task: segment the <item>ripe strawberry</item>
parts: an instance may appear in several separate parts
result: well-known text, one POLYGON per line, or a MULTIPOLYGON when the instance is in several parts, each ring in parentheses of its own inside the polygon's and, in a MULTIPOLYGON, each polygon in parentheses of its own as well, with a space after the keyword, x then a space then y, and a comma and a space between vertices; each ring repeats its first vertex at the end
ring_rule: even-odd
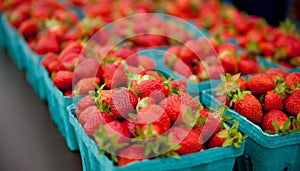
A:
MULTIPOLYGON (((219 137, 218 134, 214 134, 210 140, 209 139, 208 146, 209 148, 222 147, 224 142, 225 142, 226 138, 227 137, 219 137)), ((220 133, 227 133, 229 132, 225 129, 223 129, 218 132, 220 133)))
POLYGON ((35 48, 35 52, 40 55, 45 54, 48 52, 59 53, 60 49, 58 42, 55 36, 50 34, 49 32, 40 32, 37 36, 37 43, 35 48))
POLYGON ((172 124, 175 123, 181 111, 183 103, 181 99, 181 97, 177 96, 170 96, 166 98, 159 103, 160 107, 162 107, 165 111, 167 115, 168 115, 170 119, 172 124))
POLYGON ((285 108, 288 113, 292 115, 297 116, 300 112, 300 90, 297 90, 295 91, 286 99, 285 104, 285 108))
POLYGON ((273 56, 274 54, 274 50, 275 48, 273 43, 267 42, 260 42, 258 43, 261 53, 265 56, 273 56))
POLYGON ((50 62, 55 61, 57 61, 57 55, 51 52, 47 53, 41 62, 42 66, 43 65, 46 69, 50 63, 50 62))
MULTIPOLYGON (((266 131, 267 130, 272 132, 273 133, 278 133, 279 130, 276 127, 273 123, 275 121, 279 125, 279 129, 283 129, 284 125, 288 119, 287 115, 281 111, 279 110, 271 110, 263 117, 262 124, 262 129, 266 131)), ((285 128, 288 129, 290 128, 285 128)))
POLYGON ((280 76, 284 78, 288 75, 288 72, 286 72, 282 70, 275 68, 272 68, 268 69, 265 73, 273 77, 273 80, 275 80, 277 76, 280 76))
POLYGON ((206 142, 213 134, 218 132, 220 127, 221 120, 215 116, 207 110, 205 109, 201 109, 200 112, 199 118, 205 118, 205 121, 202 123, 196 123, 196 124, 193 128, 200 134, 203 140, 203 142, 206 142))
POLYGON ((198 59, 197 56, 194 51, 194 48, 190 47, 191 46, 191 42, 192 41, 188 42, 187 41, 186 46, 181 47, 180 52, 179 50, 178 56, 181 60, 188 64, 192 64, 194 60, 197 60, 198 59))
MULTIPOLYGON (((110 137, 114 137, 112 136, 116 135, 118 136, 118 140, 117 143, 122 143, 127 141, 127 138, 130 138, 131 136, 129 131, 125 124, 117 121, 111 121, 113 122, 106 123, 103 128, 108 132, 108 136, 110 137)), ((99 130, 102 131, 102 129, 99 130)))
POLYGON ((58 72, 57 72, 53 78, 53 82, 55 86, 59 89, 63 91, 67 91, 72 89, 73 73, 69 71, 60 71, 58 72))
POLYGON ((71 91, 67 91, 63 93, 63 97, 64 96, 68 97, 73 98, 73 92, 71 91))
POLYGON ((164 61, 165 65, 171 68, 173 66, 174 66, 175 61, 178 60, 179 50, 180 52, 180 46, 171 46, 166 52, 164 55, 164 61))
POLYGON ((142 146, 132 145, 122 150, 118 155, 118 166, 124 166, 131 162, 140 161, 146 158, 145 153, 145 148, 142 146))
POLYGON ((245 117, 252 122, 257 124, 261 122, 263 116, 262 107, 261 103, 252 95, 250 94, 246 94, 250 92, 237 92, 239 93, 235 94, 231 103, 234 102, 234 110, 241 115, 245 117))
POLYGON ((95 84, 99 85, 100 83, 100 79, 97 77, 93 77, 89 78, 85 78, 80 80, 76 83, 74 88, 75 94, 76 95, 84 95, 88 93, 90 92, 88 91, 92 91, 95 90, 95 84))
POLYGON ((255 74, 259 72, 260 71, 260 67, 259 66, 255 61, 250 59, 244 58, 245 59, 241 59, 238 63, 239 73, 240 71, 242 75, 255 74))
MULTIPOLYGON (((224 98, 232 96, 237 90, 243 91, 241 90, 247 90, 247 84, 245 80, 241 77, 240 78, 240 74, 236 74, 232 76, 228 72, 225 76, 223 75, 220 76, 222 81, 217 87, 216 91, 216 95, 220 96, 223 95, 225 95, 224 98)), ((223 97, 219 97, 221 98, 223 97)))
POLYGON ((126 76, 125 71, 122 65, 117 63, 112 63, 114 64, 108 64, 103 67, 103 80, 106 84, 106 87, 110 89, 112 88, 116 88, 122 86, 123 86, 126 84, 127 80, 126 76))
POLYGON ((232 74, 236 74, 238 71, 238 64, 237 60, 233 55, 233 54, 227 51, 225 51, 218 55, 220 56, 223 67, 225 67, 227 72, 231 73, 232 74))
POLYGON ((127 119, 122 122, 128 129, 132 137, 135 135, 136 130, 136 126, 135 119, 131 118, 129 118, 127 119))
POLYGON ((121 47, 121 48, 117 50, 114 54, 114 56, 119 57, 126 61, 127 64, 133 66, 138 66, 139 63, 138 62, 137 50, 135 50, 125 47, 121 47))
POLYGON ((284 81, 287 85, 290 90, 293 86, 296 88, 298 83, 299 84, 300 82, 300 73, 298 72, 294 72, 292 73, 291 73, 286 76, 284 81))
POLYGON ((91 114, 92 115, 94 113, 95 113, 99 112, 98 108, 94 105, 90 106, 83 110, 78 117, 79 124, 80 122, 83 126, 85 124, 91 114))
POLYGON ((231 51, 231 53, 236 54, 237 53, 237 49, 235 45, 230 43, 224 43, 220 45, 219 45, 217 49, 218 54, 220 54, 226 51, 231 51))
POLYGON ((146 56, 139 56, 138 59, 138 64, 144 68, 146 70, 151 70, 155 68, 156 64, 156 62, 150 58, 146 56))
POLYGON ((255 94, 261 94, 271 90, 275 88, 275 83, 272 78, 272 77, 267 74, 263 73, 259 74, 257 74, 252 77, 248 80, 248 88, 255 94))
POLYGON ((181 155, 184 155, 200 151, 205 149, 202 138, 199 133, 195 130, 194 129, 190 129, 183 127, 175 126, 177 127, 173 127, 170 129, 170 133, 173 134, 172 143, 181 145, 180 146, 180 147, 176 152, 181 155))
POLYGON ((71 43, 66 47, 62 50, 58 57, 59 62, 60 61, 67 55, 71 53, 84 54, 80 52, 84 49, 83 48, 82 44, 81 44, 78 42, 75 41, 71 43))
POLYGON ((141 98, 150 97, 154 99, 158 102, 159 102, 163 99, 169 95, 170 91, 168 87, 169 86, 164 85, 164 84, 162 81, 158 80, 145 80, 141 82, 135 87, 132 87, 133 90, 135 90, 140 93, 139 97, 141 98))
POLYGON ((277 93, 273 91, 267 91, 267 92, 264 97, 263 106, 263 108, 266 113, 274 109, 281 110, 283 110, 283 101, 281 96, 277 93))
POLYGON ((77 117, 79 117, 82 112, 88 107, 93 106, 95 104, 95 100, 94 100, 93 96, 89 95, 85 97, 79 101, 77 106, 76 113, 77 117))
POLYGON ((84 125, 84 129, 85 133, 89 135, 93 135, 95 131, 99 129, 101 123, 106 125, 114 121, 112 115, 101 112, 94 112, 96 113, 92 113, 88 116, 87 120, 84 125))
POLYGON ((140 127, 141 128, 145 126, 146 125, 151 124, 154 126, 156 126, 157 130, 156 130, 159 135, 163 134, 165 132, 170 128, 171 122, 169 117, 166 113, 160 106, 156 105, 149 105, 139 110, 136 116, 136 125, 140 127))
POLYGON ((178 92, 181 93, 187 93, 187 81, 183 79, 181 80, 173 80, 170 82, 171 88, 172 86, 172 90, 174 93, 174 88, 178 89, 178 92))
POLYGON ((79 78, 96 77, 100 77, 102 74, 102 69, 97 60, 93 59, 86 59, 77 65, 77 66, 74 71, 74 74, 75 78, 79 78))
POLYGON ((189 78, 193 73, 192 74, 192 69, 190 65, 185 64, 182 60, 178 59, 180 60, 176 60, 175 64, 174 62, 173 70, 178 74, 186 78, 189 78))
POLYGON ((138 96, 127 89, 121 89, 119 90, 114 90, 112 91, 111 100, 110 106, 112 114, 117 118, 127 118, 129 113, 134 112, 135 110, 135 108, 138 102, 138 96))
POLYGON ((73 72, 73 71, 78 63, 82 61, 84 57, 81 55, 79 55, 75 53, 69 53, 71 54, 67 54, 60 62, 60 64, 58 70, 67 70, 73 72))
POLYGON ((35 36, 38 30, 38 25, 37 21, 36 21, 32 19, 29 19, 23 22, 22 23, 19 28, 19 30, 20 34, 24 36, 25 39, 28 39, 35 36))
POLYGON ((51 61, 48 65, 46 69, 47 69, 50 74, 58 72, 59 65, 60 65, 59 61, 55 60, 56 61, 51 61))

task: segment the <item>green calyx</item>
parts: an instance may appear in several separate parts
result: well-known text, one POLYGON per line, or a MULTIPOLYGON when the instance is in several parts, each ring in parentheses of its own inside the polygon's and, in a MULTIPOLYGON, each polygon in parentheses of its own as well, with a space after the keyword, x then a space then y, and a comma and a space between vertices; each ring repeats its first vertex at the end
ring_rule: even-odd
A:
POLYGON ((264 131, 269 134, 287 134, 291 133, 300 132, 300 115, 298 114, 296 119, 294 116, 290 116, 283 125, 282 128, 277 121, 273 120, 272 123, 273 126, 275 130, 275 132, 268 130, 264 131))
POLYGON ((101 99, 101 97, 102 91, 106 84, 104 83, 100 88, 99 85, 95 84, 96 91, 89 91, 89 93, 94 99, 96 105, 100 112, 103 112, 107 114, 111 114, 110 108, 110 104, 105 104, 101 99))
POLYGON ((235 120, 234 124, 230 127, 225 123, 223 123, 223 125, 226 131, 224 132, 220 132, 216 135, 221 138, 226 138, 222 146, 225 147, 233 145, 234 147, 239 148, 241 147, 241 145, 243 142, 248 136, 246 135, 242 135, 242 134, 238 129, 239 125, 239 121, 237 120, 235 120))
POLYGON ((229 96, 229 97, 239 89, 238 85, 239 81, 238 80, 240 76, 240 73, 236 74, 232 76, 231 74, 227 73, 225 74, 227 75, 220 75, 220 78, 222 82, 217 86, 217 94, 215 94, 219 96, 224 95, 229 96))
POLYGON ((138 100, 138 104, 136 106, 136 110, 137 112, 142 109, 150 105, 149 102, 149 97, 146 97, 142 99, 139 98, 138 100))
POLYGON ((243 100, 245 95, 247 94, 251 94, 251 92, 249 91, 242 91, 244 90, 240 91, 239 88, 237 91, 233 96, 232 100, 230 102, 230 106, 231 108, 233 104, 240 100, 243 100))

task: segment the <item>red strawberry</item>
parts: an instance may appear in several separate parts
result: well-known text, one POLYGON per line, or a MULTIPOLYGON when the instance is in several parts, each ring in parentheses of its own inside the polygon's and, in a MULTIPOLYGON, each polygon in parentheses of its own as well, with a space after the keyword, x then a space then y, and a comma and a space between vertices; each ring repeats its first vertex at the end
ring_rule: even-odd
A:
POLYGON ((50 74, 58 72, 59 65, 60 65, 59 61, 55 60, 55 61, 50 62, 47 67, 46 69, 47 69, 50 74))
POLYGON ((83 48, 82 44, 78 43, 80 42, 75 42, 75 41, 71 43, 66 47, 62 50, 58 57, 59 62, 60 61, 67 55, 71 53, 75 53, 80 54, 83 48))
POLYGON ((274 44, 273 44, 269 42, 259 42, 259 46, 261 53, 265 56, 273 56, 274 54, 274 44))
POLYGON ((136 125, 140 127, 141 128, 145 126, 146 125, 151 124, 154 126, 156 126, 157 130, 156 130, 158 134, 162 134, 167 131, 170 127, 171 124, 169 116, 166 113, 160 106, 156 105, 149 105, 139 110, 136 116, 136 125))
POLYGON ((27 39, 35 36, 38 30, 38 25, 37 21, 36 21, 32 19, 29 19, 23 22, 22 23, 19 28, 19 30, 20 34, 24 36, 25 39, 27 39))
POLYGON ((165 65, 170 67, 173 66, 175 61, 178 60, 179 50, 180 52, 180 46, 171 46, 166 52, 164 55, 164 61, 165 65))
POLYGON ((97 77, 93 77, 89 78, 86 78, 79 80, 76 84, 74 88, 76 96, 77 95, 84 95, 88 93, 90 92, 88 91, 92 91, 95 90, 95 84, 99 85, 100 83, 100 79, 97 77))
POLYGON ((159 80, 145 80, 141 82, 135 87, 132 88, 141 94, 138 96, 141 98, 150 97, 154 99, 158 102, 160 101, 169 95, 170 91, 168 87, 161 81, 159 80))
POLYGON ((60 48, 55 36, 50 34, 49 32, 40 32, 37 37, 37 43, 35 48, 35 52, 41 55, 44 54, 46 54, 48 52, 59 53, 60 49, 60 48))
POLYGON ((50 63, 50 62, 55 61, 57 61, 57 55, 51 52, 47 53, 41 62, 42 66, 43 65, 46 69, 50 63))
POLYGON ((263 117, 262 124, 262 129, 265 130, 271 131, 272 133, 276 133, 279 131, 275 127, 273 123, 275 121, 277 122, 281 130, 283 127, 285 123, 288 119, 287 115, 282 112, 283 111, 277 110, 271 110, 263 117))
POLYGON ((281 96, 277 93, 273 91, 267 91, 267 93, 265 95, 264 99, 263 108, 265 112, 268 112, 274 109, 281 110, 283 110, 283 101, 281 96))
POLYGON ((95 131, 99 129, 101 123, 102 124, 106 124, 106 125, 114 121, 112 115, 101 112, 94 112, 96 113, 92 113, 88 116, 87 120, 84 125, 84 129, 85 133, 89 135, 93 135, 95 131))
POLYGON ((122 122, 122 123, 127 127, 130 132, 131 136, 134 136, 136 131, 136 124, 134 119, 130 118, 127 119, 122 122))
POLYGON ((102 74, 102 69, 97 60, 93 59, 86 59, 77 65, 77 66, 74 71, 74 74, 75 78, 79 78, 96 77, 100 77, 102 74))
POLYGON ((92 115, 94 113, 95 113, 99 112, 98 108, 94 105, 90 106, 83 110, 78 117, 79 124, 80 122, 83 126, 85 124, 91 114, 92 115))
POLYGON ((257 124, 261 122, 263 115, 261 103, 252 95, 250 94, 245 94, 248 92, 242 92, 235 94, 235 95, 233 99, 234 105, 234 110, 238 113, 245 117, 252 122, 257 124))
POLYGON ((245 48, 249 42, 249 40, 247 36, 241 36, 237 38, 237 42, 239 46, 245 48))
POLYGON ((285 104, 285 108, 288 113, 292 115, 297 116, 300 112, 300 90, 297 90, 295 91, 286 99, 285 104))
POLYGON ((134 146, 132 145, 122 150, 118 155, 118 166, 124 166, 128 164, 136 161, 140 161, 146 158, 145 153, 145 148, 142 146, 134 146))
POLYGON ((172 86, 172 90, 174 93, 174 88, 177 88, 180 94, 181 93, 187 93, 187 81, 183 79, 184 80, 173 80, 170 82, 171 88, 172 86))
POLYGON ((95 102, 93 96, 89 95, 85 97, 79 101, 77 106, 76 113, 77 117, 79 117, 82 111, 84 111, 87 107, 92 106, 96 103, 95 102))
POLYGON ((160 107, 162 107, 165 111, 167 115, 168 115, 170 119, 172 124, 175 123, 181 111, 183 103, 182 102, 181 97, 177 96, 171 96, 166 98, 159 103, 160 107))
POLYGON ((186 42, 186 46, 181 47, 180 52, 179 50, 178 56, 180 59, 186 63, 192 64, 193 62, 193 60, 197 60, 198 59, 196 54, 195 53, 197 52, 192 51, 195 49, 190 49, 193 47, 190 47, 191 42, 186 42))
POLYGON ((118 137, 118 143, 122 143, 127 141, 127 138, 130 138, 130 133, 128 129, 125 124, 117 121, 114 121, 107 123, 104 125, 104 129, 108 132, 108 136, 110 137, 114 137, 112 136, 117 135, 118 137))
POLYGON ((218 55, 220 56, 223 67, 225 67, 227 72, 231 73, 232 74, 236 74, 238 71, 238 63, 236 59, 233 55, 232 53, 228 53, 228 51, 225 51, 218 55))
POLYGON ((127 118, 129 113, 134 112, 135 110, 135 108, 138 102, 138 96, 131 92, 130 90, 126 89, 121 89, 119 90, 114 90, 112 91, 111 100, 110 106, 112 114, 117 118, 127 118))
POLYGON ((261 94, 271 90, 275 88, 275 83, 272 78, 272 77, 267 74, 263 73, 255 75, 248 80, 248 88, 255 94, 261 94))
MULTIPOLYGON (((215 136, 214 134, 210 140, 209 139, 208 146, 209 148, 222 147, 223 145, 223 144, 227 138, 225 137, 219 137, 216 133, 215 136)), ((227 133, 229 132, 225 129, 223 129, 218 132, 220 133, 227 133)))
POLYGON ((230 51, 234 54, 237 53, 237 49, 235 45, 230 43, 224 43, 220 45, 219 45, 217 49, 217 52, 220 54, 226 51, 230 51))
POLYGON ((63 96, 64 96, 68 97, 73 98, 73 92, 71 91, 66 91, 68 92, 64 92, 63 96))
POLYGON ((106 84, 106 87, 110 89, 112 88, 116 88, 125 85, 127 81, 126 75, 124 69, 122 65, 115 63, 113 64, 107 64, 103 69, 103 80, 106 84))
POLYGON ((173 136, 172 143, 181 145, 180 146, 180 147, 176 152, 181 155, 184 155, 200 151, 205 149, 202 138, 199 133, 195 130, 194 129, 190 129, 183 127, 175 126, 177 127, 173 127, 170 129, 170 133, 174 135, 173 136))
POLYGON ((176 60, 175 64, 174 62, 173 70, 178 74, 186 78, 189 78, 193 73, 192 74, 192 69, 190 65, 185 64, 182 60, 178 59, 180 60, 176 60))
POLYGON ((121 47, 121 48, 117 50, 114 54, 114 56, 119 57, 126 61, 127 64, 133 66, 138 66, 138 60, 137 51, 126 47, 121 47))
POLYGON ((73 72, 73 71, 78 63, 82 61, 85 58, 81 55, 79 55, 75 53, 69 53, 71 54, 67 54, 60 62, 60 64, 58 70, 67 70, 73 72))
POLYGON ((201 136, 203 140, 203 142, 206 142, 213 134, 218 132, 220 127, 221 120, 215 116, 207 110, 205 109, 201 109, 199 118, 206 118, 204 123, 200 124, 196 124, 194 127, 194 128, 201 136))
POLYGON ((59 89, 63 91, 67 91, 72 89, 73 73, 69 71, 60 71, 58 72, 57 72, 53 78, 53 82, 55 86, 59 89))
POLYGON ((275 79, 275 77, 280 76, 282 76, 284 79, 288 74, 289 73, 282 70, 275 68, 271 68, 269 69, 265 72, 265 73, 273 77, 274 81, 275 79))
POLYGON ((241 59, 238 63, 238 65, 239 71, 240 71, 242 75, 254 74, 259 72, 260 71, 260 67, 259 66, 255 61, 250 59, 244 58, 245 59, 241 59))
POLYGON ((150 70, 155 68, 156 64, 156 62, 150 58, 146 56, 139 56, 138 59, 138 64, 141 66, 146 70, 150 70))
POLYGON ((300 73, 298 72, 295 72, 291 73, 286 76, 284 81, 287 85, 290 90, 292 87, 292 86, 296 87, 298 86, 296 85, 300 83, 300 73))

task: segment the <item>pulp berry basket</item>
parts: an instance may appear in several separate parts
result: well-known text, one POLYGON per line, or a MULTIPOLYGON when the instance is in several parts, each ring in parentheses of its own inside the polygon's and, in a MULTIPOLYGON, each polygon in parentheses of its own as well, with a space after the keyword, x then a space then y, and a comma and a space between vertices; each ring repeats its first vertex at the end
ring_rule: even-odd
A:
MULTIPOLYGON (((246 142, 245 151, 244 155, 239 158, 237 164, 237 168, 240 170, 271 171, 277 170, 298 171, 300 170, 300 133, 296 133, 283 135, 270 135, 263 132, 259 126, 254 124, 244 117, 240 115, 227 107, 227 111, 226 115, 232 116, 238 119, 240 124, 239 129, 244 133, 248 135, 246 142)), ((214 90, 204 90, 201 101, 204 105, 208 105, 213 107, 221 104, 213 96, 214 90)))
POLYGON ((66 107, 72 104, 73 100, 72 98, 65 96, 63 96, 63 93, 54 85, 52 81, 48 75, 45 75, 43 82, 44 81, 46 86, 46 90, 48 93, 47 99, 49 108, 50 116, 53 121, 57 126, 60 132, 65 139, 68 147, 71 151, 75 151, 79 149, 78 148, 77 142, 75 136, 74 129, 71 125, 69 121, 68 113, 66 107))
MULTIPOLYGON (((6 46, 6 39, 3 26, 3 22, 1 20, 0 25, 0 36, 1 34, 0 39, 0 46, 1 48, 5 48, 6 46)), ((0 18, 2 18, 3 14, 4 13, 0 12, 0 18)))
POLYGON ((19 37, 19 32, 9 24, 6 18, 6 16, 4 13, 1 17, 1 23, 3 30, 4 40, 6 43, 6 45, 9 55, 16 64, 18 68, 18 69, 23 70, 25 67, 24 60, 23 62, 23 57, 21 54, 20 45, 18 40, 20 36, 19 37))
POLYGON ((98 170, 96 171, 105 170, 118 170, 122 171, 141 170, 180 170, 184 171, 189 170, 201 170, 205 171, 212 170, 210 171, 219 170, 217 169, 225 171, 225 170, 232 171, 235 161, 237 157, 242 155, 244 150, 244 144, 242 144, 241 148, 234 148, 233 146, 224 148, 214 148, 188 155, 182 156, 181 155, 180 159, 170 158, 159 159, 149 160, 147 159, 140 162, 135 162, 122 167, 115 166, 110 159, 109 159, 104 155, 98 156, 99 149, 91 138, 84 132, 83 128, 75 116, 75 111, 76 107, 73 103, 68 109, 70 121, 75 130, 76 136, 80 150, 83 167, 84 171, 98 170))

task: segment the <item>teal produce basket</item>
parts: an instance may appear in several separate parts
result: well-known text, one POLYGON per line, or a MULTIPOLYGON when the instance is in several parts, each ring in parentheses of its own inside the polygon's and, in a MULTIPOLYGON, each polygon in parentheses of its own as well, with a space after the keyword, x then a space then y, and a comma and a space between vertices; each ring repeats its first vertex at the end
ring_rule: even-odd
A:
MULTIPOLYGON (((0 36, 1 34, 0 39, 0 47, 4 49, 5 47, 6 49, 6 42, 7 44, 6 39, 6 38, 3 26, 3 22, 1 20, 0 25, 0 36)), ((3 14, 4 13, 0 12, 0 18, 2 18, 3 14)))
POLYGON ((244 150, 244 144, 239 148, 234 148, 233 146, 224 148, 214 148, 206 150, 192 154, 181 156, 180 159, 170 158, 159 159, 149 160, 147 159, 140 162, 135 162, 122 167, 115 166, 110 159, 108 159, 105 155, 99 156, 99 149, 96 145, 94 141, 84 132, 83 128, 75 116, 75 111, 76 107, 73 103, 68 109, 70 121, 75 130, 75 132, 79 147, 84 171, 98 171, 102 170, 109 171, 107 170, 116 171, 132 171, 137 170, 141 171, 148 170, 154 170, 159 171, 163 170, 190 171, 194 170, 211 171, 219 170, 226 171, 230 171, 233 169, 235 161, 237 157, 242 155, 244 150))
MULTIPOLYGON (((234 117, 238 119, 240 124, 239 127, 242 133, 249 135, 246 141, 245 151, 244 155, 240 157, 237 161, 237 166, 238 170, 244 171, 244 170, 248 171, 252 170, 257 171, 300 171, 300 133, 287 134, 283 135, 270 135, 264 132, 258 125, 254 124, 247 119, 243 116, 239 114, 227 107, 226 115, 234 117)), ((213 107, 222 104, 213 97, 214 90, 205 90, 202 95, 201 100, 203 104, 213 107)))

